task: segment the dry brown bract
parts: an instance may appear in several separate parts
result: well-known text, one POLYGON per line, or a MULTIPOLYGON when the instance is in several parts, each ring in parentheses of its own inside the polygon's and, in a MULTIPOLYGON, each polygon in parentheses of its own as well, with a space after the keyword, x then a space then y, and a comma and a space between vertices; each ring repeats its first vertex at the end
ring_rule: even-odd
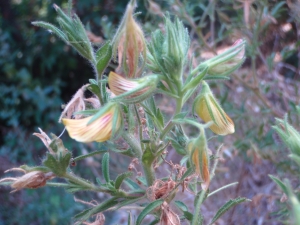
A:
POLYGON ((167 202, 163 202, 162 206, 161 204, 162 213, 160 219, 160 225, 180 225, 180 220, 177 214, 174 213, 170 208, 169 204, 167 202))
POLYGON ((163 198, 170 194, 174 189, 177 183, 170 178, 169 180, 165 182, 161 180, 156 180, 153 185, 148 188, 147 191, 147 198, 153 201, 158 199, 163 198))

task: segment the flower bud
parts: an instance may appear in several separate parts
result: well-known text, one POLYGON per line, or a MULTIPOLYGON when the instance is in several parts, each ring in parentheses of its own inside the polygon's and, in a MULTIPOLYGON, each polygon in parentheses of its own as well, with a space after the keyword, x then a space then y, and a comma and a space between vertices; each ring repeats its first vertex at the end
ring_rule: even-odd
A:
POLYGON ((226 76, 233 72, 234 71, 239 67, 241 66, 245 59, 245 41, 241 39, 239 39, 227 50, 224 52, 202 63, 208 67, 208 74, 214 76, 226 76))
POLYGON ((94 141, 99 142, 103 142, 110 139, 113 132, 119 130, 121 123, 121 113, 118 105, 114 103, 108 104, 101 109, 94 116, 90 116, 82 119, 67 119, 63 118, 62 121, 66 128, 71 138, 75 139, 76 141, 83 142, 92 142, 94 141))
POLYGON ((225 135, 234 133, 235 130, 233 121, 229 118, 220 105, 216 100, 207 83, 203 81, 203 84, 201 92, 199 96, 195 99, 193 107, 199 117, 206 123, 211 121, 215 122, 210 127, 211 130, 215 133, 219 135, 225 135))
POLYGON ((273 126, 273 127, 279 135, 283 141, 288 147, 291 151, 293 153, 297 155, 298 156, 300 156, 300 135, 298 131, 290 125, 287 121, 287 117, 285 117, 284 120, 283 120, 276 118, 276 126, 273 126))
POLYGON ((209 186, 210 182, 210 175, 209 168, 210 166, 208 152, 207 144, 205 134, 203 129, 199 137, 190 141, 187 146, 187 149, 190 155, 190 159, 193 164, 195 167, 196 172, 200 177, 203 181, 202 185, 201 183, 202 189, 207 190, 209 186))
POLYGON ((113 72, 110 72, 108 79, 108 83, 111 90, 117 97, 113 98, 115 100, 119 100, 125 103, 135 103, 140 102, 147 98, 155 91, 158 81, 158 77, 155 75, 148 76, 137 79, 132 80, 126 79, 119 75, 113 72))
POLYGON ((116 34, 113 49, 113 53, 116 57, 116 51, 118 51, 119 66, 116 71, 122 72, 119 67, 123 69, 127 77, 132 78, 140 75, 143 69, 145 63, 146 55, 146 43, 143 32, 139 25, 135 20, 133 16, 135 5, 135 1, 131 1, 127 6, 127 8, 124 17, 116 34), (139 58, 141 54, 143 58, 143 64, 139 66, 139 58))
POLYGON ((166 16, 165 21, 165 35, 159 29, 152 33, 152 40, 148 45, 147 60, 147 64, 150 69, 154 72, 162 74, 168 76, 168 79, 179 80, 181 79, 183 68, 186 62, 187 54, 190 45, 190 41, 187 29, 183 27, 183 23, 177 18, 174 22, 171 22, 170 18, 166 16))
POLYGON ((44 173, 40 171, 33 171, 31 172, 30 172, 17 179, 11 186, 11 187, 16 189, 13 191, 17 191, 23 188, 36 188, 45 186, 47 180, 53 178, 53 173, 44 173))

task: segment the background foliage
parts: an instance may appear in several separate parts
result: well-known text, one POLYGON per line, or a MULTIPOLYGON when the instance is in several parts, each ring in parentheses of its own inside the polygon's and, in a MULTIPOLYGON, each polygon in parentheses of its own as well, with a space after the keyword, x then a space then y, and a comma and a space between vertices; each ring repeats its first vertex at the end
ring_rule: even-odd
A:
MULTIPOLYGON (((225 0, 183 1, 172 0, 168 1, 157 1, 158 6, 149 1, 139 1, 138 18, 145 26, 144 30, 147 37, 157 24, 162 22, 162 12, 169 11, 171 15, 178 15, 189 29, 194 50, 198 50, 195 56, 195 64, 212 52, 228 46, 231 41, 240 38, 246 38, 248 45, 248 58, 241 69, 229 81, 214 88, 225 110, 236 123, 236 135, 218 139, 223 143, 223 159, 216 182, 221 184, 239 181, 238 187, 221 193, 231 197, 239 195, 252 199, 252 203, 238 206, 223 218, 223 224, 282 224, 287 221, 289 212, 284 204, 278 202, 282 193, 266 175, 275 173, 281 177, 290 177, 293 188, 299 187, 298 179, 292 179, 297 176, 293 170, 294 166, 287 158, 285 149, 271 128, 274 123, 274 116, 282 117, 286 111, 294 126, 299 128, 299 118, 295 107, 300 102, 298 89, 299 73, 299 44, 300 28, 298 15, 300 11, 296 1, 271 1, 249 0, 241 1, 225 0)), ((76 91, 89 78, 93 78, 93 72, 87 63, 73 50, 48 32, 31 25, 31 21, 42 20, 55 23, 55 12, 52 3, 63 6, 67 1, 23 0, 1 0, 0 5, 0 101, 1 105, 0 118, 0 174, 7 169, 25 163, 40 162, 41 152, 45 151, 41 143, 31 135, 39 127, 48 132, 59 134, 63 127, 57 124, 61 104, 66 103, 76 91)), ((0 186, 0 224, 70 224, 71 218, 83 206, 74 203, 72 197, 63 190, 47 188, 23 191, 8 196, 8 189, 0 186)), ((87 0, 74 2, 74 9, 83 22, 96 36, 105 39, 110 37, 122 16, 127 2, 119 0, 87 0)), ((85 165, 78 165, 76 170, 86 173, 86 177, 100 169, 98 161, 86 161, 85 164, 93 165, 91 171, 84 171, 85 165)), ((79 144, 75 146, 65 142, 74 155, 80 151, 87 151, 92 147, 79 144)), ((223 204, 213 200, 205 205, 208 217, 214 204, 223 204)), ((128 163, 116 158, 115 165, 128 163)), ((99 201, 106 196, 93 196, 99 201)), ((162 105, 166 104, 165 99, 161 99, 162 105)), ((221 197, 216 194, 215 200, 221 197)), ((168 107, 164 113, 168 115, 168 107)))

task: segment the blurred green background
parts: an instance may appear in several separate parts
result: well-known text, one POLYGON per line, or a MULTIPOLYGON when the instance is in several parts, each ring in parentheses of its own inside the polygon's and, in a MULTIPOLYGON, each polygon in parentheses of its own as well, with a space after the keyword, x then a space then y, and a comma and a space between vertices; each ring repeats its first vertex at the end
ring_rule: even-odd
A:
MULTIPOLYGON (((282 193, 267 176, 269 173, 291 178, 295 189, 299 186, 299 180, 295 178, 294 165, 288 160, 286 150, 271 128, 274 123, 274 117, 281 117, 287 112, 295 128, 299 128, 299 118, 295 106, 300 104, 298 88, 300 55, 299 46, 300 28, 299 21, 300 7, 297 1, 247 0, 241 1, 229 0, 177 1, 138 1, 138 19, 144 26, 144 31, 147 37, 162 21, 162 12, 169 11, 171 15, 176 15, 182 19, 190 31, 194 56, 194 64, 198 63, 210 53, 229 46, 235 39, 244 38, 248 41, 247 59, 242 68, 232 76, 232 80, 217 85, 211 84, 219 100, 236 124, 236 133, 212 143, 210 148, 215 149, 220 143, 224 143, 223 159, 213 188, 234 181, 240 182, 237 188, 221 194, 228 197, 244 196, 253 200, 251 203, 236 207, 223 220, 224 224, 288 224, 288 211, 286 205, 279 202, 282 193)), ((41 127, 45 132, 59 134, 63 130, 63 126, 57 123, 61 110, 61 104, 68 102, 77 89, 95 76, 89 64, 72 49, 49 32, 31 25, 32 21, 42 20, 55 24, 56 13, 53 7, 53 3, 65 8, 67 1, 25 0, 0 0, 0 172, 2 178, 4 170, 24 164, 33 165, 39 164, 46 150, 41 142, 31 134, 41 127)), ((63 190, 48 187, 35 190, 25 190, 9 195, 10 188, 0 186, 0 225, 15 224, 71 224, 72 216, 86 207, 74 202, 73 196, 63 190)), ((74 11, 93 34, 94 40, 105 40, 111 37, 124 13, 127 2, 120 0, 78 0, 73 2, 74 11)), ((92 167, 99 168, 98 162, 86 162, 77 166, 74 170, 92 178, 98 171, 85 169, 90 163, 94 163, 92 167)), ((75 155, 84 149, 88 149, 93 147, 71 142, 66 135, 64 140, 65 144, 75 155)), ((78 197, 89 201, 95 198, 100 201, 105 196, 97 196, 81 192, 78 197)), ((206 209, 208 217, 213 207, 216 202, 208 202, 206 209)), ((94 45, 102 45, 100 41, 94 45)))

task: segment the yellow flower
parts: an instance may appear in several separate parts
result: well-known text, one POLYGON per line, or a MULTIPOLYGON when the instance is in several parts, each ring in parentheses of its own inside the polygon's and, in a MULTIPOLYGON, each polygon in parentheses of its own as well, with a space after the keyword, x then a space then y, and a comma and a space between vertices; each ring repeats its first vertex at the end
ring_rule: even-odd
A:
POLYGON ((194 109, 199 117, 206 123, 212 121, 215 123, 210 126, 211 130, 215 133, 219 135, 224 135, 231 134, 235 132, 234 124, 233 122, 224 111, 216 100, 207 83, 203 81, 203 85, 202 90, 200 94, 196 99, 194 103, 194 109))
MULTIPOLYGON (((117 49, 118 55, 119 65, 124 71, 127 77, 132 78, 140 75, 145 64, 146 54, 146 43, 143 32, 139 25, 135 20, 133 16, 135 5, 135 0, 132 0, 127 6, 125 14, 115 38, 115 43, 113 48, 114 56, 117 49), (141 54, 143 58, 142 65, 138 65, 140 61, 139 58, 141 54)), ((117 67, 117 71, 121 72, 119 67, 118 69, 117 67)))
POLYGON ((116 132, 120 128, 121 124, 121 117, 120 112, 117 106, 108 106, 106 110, 100 116, 94 120, 94 116, 90 116, 83 119, 67 119, 63 118, 62 121, 66 128, 71 138, 75 139, 76 141, 83 142, 92 142, 94 141, 99 142, 103 142, 110 139, 112 134, 113 128, 116 132), (114 117, 117 117, 114 125, 114 117), (90 121, 93 119, 91 123, 90 121))
POLYGON ((158 77, 155 75, 147 76, 137 79, 132 80, 124 78, 121 76, 113 72, 110 72, 108 79, 108 83, 111 90, 116 96, 119 96, 120 101, 122 101, 126 103, 133 103, 140 102, 147 98, 151 94, 153 93, 156 88, 158 81, 158 77))
POLYGON ((188 151, 190 155, 191 162, 195 165, 196 174, 202 179, 203 183, 201 185, 204 190, 207 190, 209 186, 210 182, 210 174, 209 169, 210 165, 209 161, 208 150, 206 142, 206 138, 204 133, 204 129, 203 129, 199 137, 190 141, 187 146, 188 151))

